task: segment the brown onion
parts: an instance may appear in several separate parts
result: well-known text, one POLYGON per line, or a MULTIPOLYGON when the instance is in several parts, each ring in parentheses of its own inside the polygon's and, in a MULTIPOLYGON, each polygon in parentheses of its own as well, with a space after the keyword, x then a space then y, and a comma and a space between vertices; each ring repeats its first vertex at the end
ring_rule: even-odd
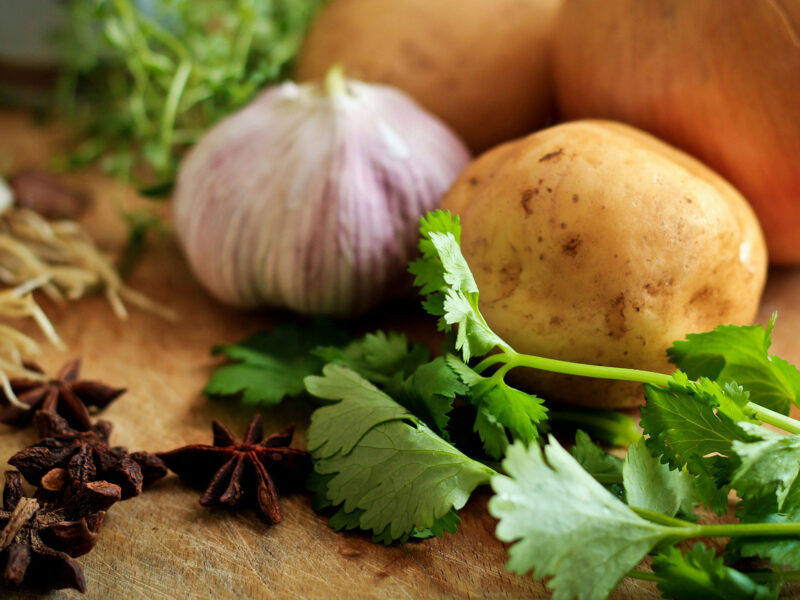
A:
POLYGON ((800 0, 773 0, 566 0, 556 27, 554 61, 557 99, 565 118, 603 117, 627 122, 651 132, 697 156, 733 183, 751 201, 764 229, 772 263, 800 264, 800 0))

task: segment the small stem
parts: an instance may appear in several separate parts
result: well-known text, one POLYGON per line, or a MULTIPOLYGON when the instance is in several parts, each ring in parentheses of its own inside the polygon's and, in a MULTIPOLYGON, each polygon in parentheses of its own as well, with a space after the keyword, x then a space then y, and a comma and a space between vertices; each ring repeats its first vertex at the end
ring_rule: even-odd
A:
POLYGON ((785 522, 783 523, 744 523, 713 525, 700 525, 696 526, 699 531, 697 535, 692 537, 775 537, 800 536, 800 522, 785 522))
MULTIPOLYGON (((780 571, 758 572, 751 572, 739 571, 748 577, 753 581, 757 583, 794 582, 800 581, 800 571, 780 571)), ((645 581, 658 582, 662 581, 662 578, 652 572, 639 570, 634 569, 628 572, 626 576, 636 579, 645 581)))
POLYGON ((763 422, 772 425, 789 433, 796 434, 800 433, 800 422, 790 417, 766 408, 754 403, 750 402, 745 405, 746 410, 750 410, 754 416, 763 422))
POLYGON ((662 386, 667 386, 672 379, 671 375, 635 369, 603 366, 584 364, 523 354, 518 354, 506 358, 505 362, 512 368, 521 366, 569 375, 645 383, 649 383, 662 386))
POLYGON ((324 91, 329 96, 333 96, 339 94, 347 93, 347 85, 342 64, 336 64, 328 69, 324 82, 324 91))
POLYGON ((656 582, 660 582, 661 578, 656 575, 657 574, 651 572, 638 570, 635 569, 628 572, 626 576, 636 579, 646 581, 656 582))
POLYGON ((653 511, 633 506, 628 506, 631 510, 641 517, 649 521, 663 525, 676 528, 684 529, 685 531, 682 537, 686 538, 699 537, 703 534, 698 533, 703 526, 697 525, 688 521, 675 518, 653 511))
POLYGON ((749 578, 758 583, 791 582, 795 582, 800 581, 800 571, 794 570, 796 571, 783 571, 763 572, 745 573, 749 578))

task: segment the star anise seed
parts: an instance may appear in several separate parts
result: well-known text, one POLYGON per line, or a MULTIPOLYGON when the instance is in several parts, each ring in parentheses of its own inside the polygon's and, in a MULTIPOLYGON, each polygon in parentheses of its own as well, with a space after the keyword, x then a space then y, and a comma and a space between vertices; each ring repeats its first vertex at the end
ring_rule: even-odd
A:
POLYGON ((3 509, 0 514, 0 565, 3 569, 3 582, 19 585, 24 582, 49 589, 73 588, 85 593, 86 585, 82 569, 73 558, 89 552, 95 544, 106 510, 120 498, 120 487, 104 482, 94 482, 87 485, 61 508, 54 509, 40 504, 36 499, 25 496, 20 475, 16 472, 6 472, 3 496, 3 509))
POLYGON ((299 484, 303 482, 311 467, 310 455, 305 451, 290 447, 294 429, 293 425, 264 439, 262 418, 257 414, 250 425, 242 443, 237 443, 231 432, 217 420, 212 421, 213 445, 193 444, 168 452, 156 454, 167 466, 189 484, 206 489, 199 502, 204 505, 220 504, 232 507, 255 501, 261 513, 269 523, 279 523, 282 517, 276 484, 299 484))
POLYGON ((108 421, 99 420, 87 431, 78 431, 70 427, 65 419, 55 414, 38 411, 35 417, 37 427, 45 437, 35 444, 15 454, 7 461, 18 469, 28 482, 50 492, 58 491, 68 483, 76 490, 94 481, 107 481, 120 487, 123 500, 141 494, 142 487, 166 475, 166 466, 154 455, 144 452, 129 454, 125 447, 111 447, 108 443, 112 427, 108 421))
MULTIPOLYGON (((60 415, 75 429, 85 431, 92 427, 88 407, 94 407, 101 410, 125 392, 125 388, 114 388, 97 381, 78 380, 81 363, 80 359, 76 359, 63 366, 54 379, 44 381, 22 378, 14 378, 10 380, 11 387, 19 401, 30 406, 29 411, 10 404, 4 394, 0 391, 0 422, 18 426, 23 426, 29 422, 37 409, 60 415)), ((38 365, 27 364, 30 370, 45 373, 38 365)))

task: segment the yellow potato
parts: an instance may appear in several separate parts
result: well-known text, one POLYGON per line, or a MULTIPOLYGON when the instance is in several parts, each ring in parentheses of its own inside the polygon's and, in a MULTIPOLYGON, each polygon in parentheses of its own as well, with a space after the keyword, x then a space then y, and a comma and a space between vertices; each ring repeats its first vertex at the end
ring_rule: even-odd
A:
MULTIPOLYGON (((441 204, 462 217, 462 249, 480 288, 480 307, 490 326, 519 352, 587 363, 671 372, 665 350, 688 332, 707 331, 722 323, 749 324, 755 316, 766 275, 766 250, 762 233, 750 206, 731 185, 695 159, 632 127, 610 122, 580 121, 553 127, 493 149, 476 160, 462 173, 441 204)), ((641 385, 547 374, 518 368, 517 382, 540 392, 542 396, 594 407, 627 407, 641 399, 641 385)))
POLYGON ((560 0, 333 0, 321 11, 308 35, 299 58, 295 76, 302 81, 321 78, 333 64, 341 63, 349 77, 396 86, 415 98, 420 104, 451 126, 467 143, 473 151, 481 151, 496 144, 528 133, 546 124, 553 104, 549 56, 551 33, 560 0))

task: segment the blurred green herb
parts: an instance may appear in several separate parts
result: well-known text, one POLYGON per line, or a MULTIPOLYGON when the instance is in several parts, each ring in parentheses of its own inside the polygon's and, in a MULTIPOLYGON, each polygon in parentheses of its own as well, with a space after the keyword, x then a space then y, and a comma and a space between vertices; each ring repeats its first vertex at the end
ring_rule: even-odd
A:
POLYGON ((67 0, 68 24, 63 36, 65 65, 57 99, 62 114, 77 124, 84 135, 65 165, 77 167, 98 161, 104 169, 151 191, 169 192, 181 154, 215 122, 249 102, 261 88, 286 76, 290 62, 296 54, 310 20, 322 0, 67 0))

